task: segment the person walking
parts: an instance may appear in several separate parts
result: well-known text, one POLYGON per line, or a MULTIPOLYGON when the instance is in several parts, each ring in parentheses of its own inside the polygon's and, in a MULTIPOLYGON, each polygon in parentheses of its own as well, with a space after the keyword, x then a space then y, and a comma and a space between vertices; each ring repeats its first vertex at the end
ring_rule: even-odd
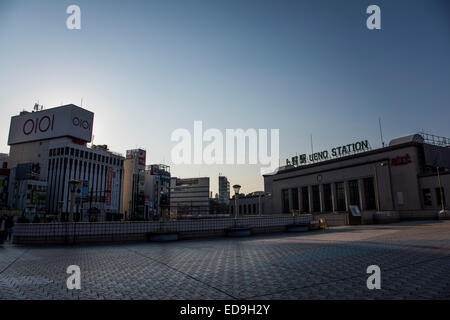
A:
POLYGON ((11 243, 12 239, 12 232, 14 224, 14 220, 13 216, 8 216, 5 225, 6 223, 6 240, 10 241, 11 243))

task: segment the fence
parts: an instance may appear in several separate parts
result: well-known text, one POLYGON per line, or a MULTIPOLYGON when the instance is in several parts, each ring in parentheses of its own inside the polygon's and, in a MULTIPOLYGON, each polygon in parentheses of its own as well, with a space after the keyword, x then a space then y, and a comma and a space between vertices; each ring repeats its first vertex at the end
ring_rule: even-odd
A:
POLYGON ((236 219, 227 218, 221 219, 206 219, 175 221, 164 222, 154 221, 115 222, 75 223, 49 223, 27 224, 16 224, 14 228, 13 239, 13 243, 18 244, 71 244, 97 242, 109 242, 142 241, 147 240, 148 233, 166 231, 179 233, 179 239, 185 239, 216 236, 224 236, 228 228, 235 227, 244 227, 251 228, 253 233, 281 232, 285 230, 287 225, 304 223, 308 223, 312 220, 312 215, 302 215, 300 216, 272 216, 244 217, 236 219))

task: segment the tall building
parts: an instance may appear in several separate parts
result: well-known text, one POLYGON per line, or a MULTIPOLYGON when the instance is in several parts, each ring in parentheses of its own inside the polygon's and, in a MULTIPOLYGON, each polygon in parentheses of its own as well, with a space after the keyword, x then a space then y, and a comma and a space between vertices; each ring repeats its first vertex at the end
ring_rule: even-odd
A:
POLYGON ((145 211, 145 178, 146 156, 146 151, 142 149, 135 149, 131 150, 127 150, 124 165, 124 179, 123 210, 126 220, 143 220, 147 218, 147 214, 145 211))
POLYGON ((165 165, 159 164, 154 164, 146 167, 145 174, 145 205, 147 214, 149 218, 159 218, 163 215, 162 209, 167 206, 168 208, 170 199, 169 197, 170 193, 170 167, 165 165))
POLYGON ((170 206, 171 210, 176 210, 177 214, 182 215, 209 215, 209 196, 210 182, 209 177, 193 178, 187 178, 183 179, 172 177, 170 185, 170 206))
POLYGON ((9 183, 10 169, 8 169, 8 166, 9 156, 10 155, 1 153, 0 156, 0 209, 7 209, 8 207, 8 193, 9 195, 8 189, 9 183))
POLYGON ((226 176, 219 176, 218 180, 218 184, 219 194, 218 193, 219 202, 227 205, 229 204, 230 194, 230 184, 226 176))
POLYGON ((41 205, 45 192, 45 214, 56 215, 60 213, 65 216, 70 210, 71 194, 69 187, 69 181, 77 180, 84 185, 83 194, 77 201, 77 211, 84 222, 88 219, 100 221, 105 220, 108 216, 121 213, 122 207, 123 156, 108 150, 106 146, 88 147, 86 143, 91 142, 94 116, 92 112, 72 104, 49 109, 35 108, 34 112, 23 111, 17 116, 12 116, 8 142, 10 146, 10 155, 8 165, 12 170, 8 189, 17 191, 15 200, 9 196, 11 206, 21 206, 23 202, 16 197, 28 197, 22 190, 24 183, 31 186, 36 185, 36 200, 41 205), (31 176, 21 175, 21 164, 33 170, 31 176), (35 181, 41 181, 37 185, 35 181))

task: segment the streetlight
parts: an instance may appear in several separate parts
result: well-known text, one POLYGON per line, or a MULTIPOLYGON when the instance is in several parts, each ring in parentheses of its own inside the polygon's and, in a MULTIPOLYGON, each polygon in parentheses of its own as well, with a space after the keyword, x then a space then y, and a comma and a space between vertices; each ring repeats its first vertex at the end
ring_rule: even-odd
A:
POLYGON ((234 187, 233 188, 235 192, 235 219, 239 218, 238 217, 238 197, 241 186, 237 184, 232 186, 234 187))
MULTIPOLYGON (((375 184, 376 188, 376 193, 377 207, 377 211, 380 211, 380 198, 379 187, 377 171, 377 166, 378 164, 375 164, 374 167, 375 184)), ((387 165, 383 162, 382 162, 379 164, 382 168, 385 165, 387 165)))
POLYGON ((69 218, 69 222, 73 222, 73 212, 74 206, 75 194, 76 186, 78 185, 79 181, 77 180, 70 180, 69 183, 69 187, 71 194, 70 214, 69 218))

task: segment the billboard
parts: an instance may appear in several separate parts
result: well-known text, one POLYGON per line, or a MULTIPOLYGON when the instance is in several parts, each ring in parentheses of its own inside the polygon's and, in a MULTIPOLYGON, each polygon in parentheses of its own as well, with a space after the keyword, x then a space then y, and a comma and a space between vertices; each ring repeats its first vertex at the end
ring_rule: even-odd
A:
POLYGON ((92 134, 94 113, 73 105, 67 105, 36 112, 26 113, 11 117, 11 122, 8 143, 9 145, 54 138, 68 136, 88 142, 92 141, 92 134))

